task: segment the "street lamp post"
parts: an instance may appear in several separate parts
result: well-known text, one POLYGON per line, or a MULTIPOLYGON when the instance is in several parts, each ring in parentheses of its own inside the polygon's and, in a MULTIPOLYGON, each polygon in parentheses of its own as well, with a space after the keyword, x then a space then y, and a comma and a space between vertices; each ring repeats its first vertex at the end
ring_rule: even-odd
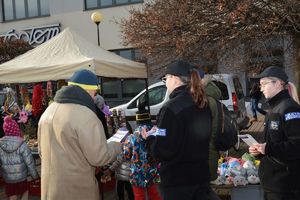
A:
POLYGON ((98 42, 98 46, 100 46, 100 36, 99 29, 99 25, 101 22, 103 18, 103 15, 99 12, 93 12, 91 16, 92 21, 97 25, 97 34, 98 42))

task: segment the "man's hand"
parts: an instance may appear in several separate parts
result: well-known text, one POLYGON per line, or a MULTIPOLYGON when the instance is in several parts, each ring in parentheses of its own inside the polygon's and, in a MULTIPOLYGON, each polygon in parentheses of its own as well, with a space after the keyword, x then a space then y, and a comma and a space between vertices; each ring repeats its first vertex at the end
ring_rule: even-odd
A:
POLYGON ((141 134, 143 139, 148 139, 146 138, 150 135, 147 133, 146 127, 142 127, 142 129, 141 134))
POLYGON ((105 183, 111 181, 111 176, 110 175, 106 176, 107 175, 102 175, 101 178, 100 182, 101 181, 103 183, 105 183))
POLYGON ((111 176, 112 172, 109 168, 103 171, 104 176, 111 176))
POLYGON ((266 155, 265 154, 265 149, 266 143, 262 143, 264 144, 256 144, 250 147, 249 148, 249 153, 254 156, 256 156, 260 154, 266 155))
POLYGON ((249 153, 254 156, 258 156, 260 153, 255 146, 250 146, 249 149, 249 153))
POLYGON ((264 144, 258 144, 256 145, 257 151, 258 151, 262 154, 265 155, 265 149, 266 143, 262 143, 264 144))

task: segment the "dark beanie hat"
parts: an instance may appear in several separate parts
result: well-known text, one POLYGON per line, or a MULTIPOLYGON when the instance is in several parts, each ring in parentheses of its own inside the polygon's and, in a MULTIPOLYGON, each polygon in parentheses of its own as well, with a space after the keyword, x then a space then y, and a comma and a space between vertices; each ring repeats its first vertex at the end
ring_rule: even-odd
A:
POLYGON ((68 84, 69 85, 77 85, 86 90, 97 90, 98 88, 98 84, 99 82, 97 77, 92 71, 84 69, 83 69, 75 72, 71 78, 69 79, 68 84))
POLYGON ((191 69, 196 68, 196 67, 184 61, 180 60, 175 60, 177 61, 172 62, 166 66, 166 71, 165 75, 168 74, 176 76, 189 77, 191 69))
POLYGON ((275 66, 271 66, 267 68, 264 71, 256 77, 257 78, 271 77, 275 77, 278 78, 287 83, 288 81, 288 77, 282 68, 283 67, 275 66))

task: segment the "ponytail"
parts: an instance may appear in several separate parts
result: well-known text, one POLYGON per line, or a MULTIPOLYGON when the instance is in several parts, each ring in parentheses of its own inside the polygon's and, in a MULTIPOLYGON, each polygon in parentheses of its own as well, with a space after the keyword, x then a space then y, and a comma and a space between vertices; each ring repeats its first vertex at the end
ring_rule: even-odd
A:
POLYGON ((188 86, 190 90, 190 92, 192 96, 193 100, 199 108, 202 108, 208 105, 208 100, 206 95, 204 89, 201 79, 201 78, 199 75, 198 71, 195 70, 197 69, 193 69, 190 73, 190 81, 188 86))
POLYGON ((299 101, 298 95, 297 93, 297 89, 293 83, 292 82, 288 82, 287 84, 287 88, 290 95, 293 99, 295 101, 299 104, 300 104, 299 101))

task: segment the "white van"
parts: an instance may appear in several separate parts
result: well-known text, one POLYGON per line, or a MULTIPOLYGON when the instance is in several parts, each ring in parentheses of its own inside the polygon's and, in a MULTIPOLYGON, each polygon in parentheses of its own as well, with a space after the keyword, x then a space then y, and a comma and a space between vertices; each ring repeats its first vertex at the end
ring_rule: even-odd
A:
POLYGON ((245 104, 245 98, 242 86, 241 85, 240 81, 237 75, 229 74, 214 74, 212 77, 213 82, 218 86, 222 93, 222 97, 221 102, 227 107, 230 112, 232 117, 236 120, 238 125, 240 129, 246 128, 249 121, 245 104))
MULTIPOLYGON (((241 84, 237 75, 225 74, 212 74, 212 79, 222 92, 222 97, 221 102, 226 105, 232 116, 235 118, 240 129, 242 129, 246 127, 249 121, 249 117, 247 116, 247 112, 245 106, 245 99, 241 84)), ((156 119, 156 116, 162 106, 169 98, 167 94, 167 89, 164 83, 160 81, 148 87, 149 93, 149 97, 150 111, 152 119, 156 119)), ((137 111, 137 101, 146 102, 146 90, 144 90, 127 103, 113 108, 111 109, 120 109, 125 111, 126 118, 130 125, 134 129, 135 127, 135 115, 137 111)))

